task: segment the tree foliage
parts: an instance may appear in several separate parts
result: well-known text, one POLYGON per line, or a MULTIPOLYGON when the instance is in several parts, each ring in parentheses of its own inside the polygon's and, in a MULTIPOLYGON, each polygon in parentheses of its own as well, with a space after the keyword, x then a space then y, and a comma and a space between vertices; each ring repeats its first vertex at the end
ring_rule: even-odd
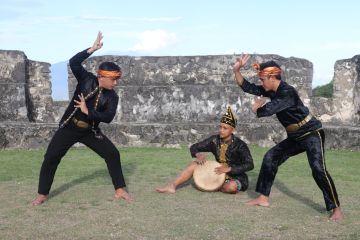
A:
POLYGON ((321 97, 332 98, 333 96, 333 81, 330 82, 330 83, 323 85, 315 87, 312 91, 312 95, 315 97, 321 97))

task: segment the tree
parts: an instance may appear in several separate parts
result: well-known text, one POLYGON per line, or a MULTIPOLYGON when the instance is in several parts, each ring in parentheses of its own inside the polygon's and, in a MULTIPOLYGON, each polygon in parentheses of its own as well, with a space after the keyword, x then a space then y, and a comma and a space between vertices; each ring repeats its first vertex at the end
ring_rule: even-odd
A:
POLYGON ((333 96, 333 81, 330 82, 330 83, 323 85, 315 87, 312 91, 313 98, 314 97, 319 97, 332 98, 333 96))

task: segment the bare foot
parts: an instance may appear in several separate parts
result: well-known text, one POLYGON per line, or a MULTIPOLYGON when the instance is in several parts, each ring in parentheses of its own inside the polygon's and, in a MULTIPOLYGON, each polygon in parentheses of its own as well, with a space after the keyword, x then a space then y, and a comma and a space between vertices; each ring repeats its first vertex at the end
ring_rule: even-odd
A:
POLYGON ((127 192, 122 188, 118 188, 117 190, 116 188, 115 194, 115 198, 117 199, 121 199, 121 198, 128 202, 128 203, 132 203, 134 200, 128 192, 127 192))
POLYGON ((336 207, 338 208, 334 208, 332 213, 330 217, 330 220, 337 222, 343 219, 343 214, 340 208, 341 207, 336 207))
POLYGON ((160 193, 174 193, 176 192, 176 188, 174 184, 172 183, 169 184, 162 188, 156 188, 156 191, 160 193))
POLYGON ((47 199, 46 195, 40 194, 38 194, 36 198, 33 200, 31 204, 34 206, 36 206, 40 205, 46 201, 47 199))
POLYGON ((269 201, 269 197, 262 195, 260 195, 260 196, 256 198, 245 203, 246 205, 251 206, 256 206, 269 207, 270 205, 269 201))

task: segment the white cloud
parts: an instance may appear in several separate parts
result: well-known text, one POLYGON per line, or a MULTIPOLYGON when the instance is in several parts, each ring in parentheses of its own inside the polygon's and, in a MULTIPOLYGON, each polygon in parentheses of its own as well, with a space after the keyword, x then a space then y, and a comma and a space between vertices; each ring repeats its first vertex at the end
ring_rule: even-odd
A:
POLYGON ((181 19, 181 17, 159 17, 153 18, 147 17, 129 18, 123 17, 103 16, 89 15, 85 15, 80 17, 81 18, 85 20, 96 20, 103 21, 101 20, 112 21, 124 21, 131 22, 135 21, 150 22, 175 22, 181 19))
POLYGON ((171 33, 161 29, 157 29, 159 30, 148 30, 141 33, 140 32, 139 38, 139 42, 135 44, 133 48, 129 49, 132 51, 154 51, 165 48, 174 44, 179 41, 175 33, 171 33))
POLYGON ((229 55, 238 53, 238 51, 234 49, 226 49, 224 52, 224 54, 229 54, 229 55))
POLYGON ((181 19, 181 17, 159 17, 157 18, 138 18, 135 20, 150 22, 175 22, 181 19))
POLYGON ((355 50, 359 50, 360 48, 360 42, 331 42, 333 43, 328 43, 321 46, 320 48, 323 50, 350 50, 348 49, 355 50))

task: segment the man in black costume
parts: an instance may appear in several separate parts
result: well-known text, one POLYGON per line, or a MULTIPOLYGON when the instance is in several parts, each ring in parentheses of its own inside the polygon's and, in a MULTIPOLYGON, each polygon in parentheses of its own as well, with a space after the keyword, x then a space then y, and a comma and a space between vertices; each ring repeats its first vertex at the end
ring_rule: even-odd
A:
POLYGON ((220 191, 227 193, 236 193, 240 191, 245 191, 248 187, 248 177, 246 172, 254 169, 253 160, 247 145, 237 137, 233 135, 236 125, 236 120, 230 107, 228 107, 227 111, 223 116, 220 122, 219 129, 219 133, 193 145, 190 148, 191 156, 196 159, 191 162, 179 175, 176 179, 165 186, 161 188, 156 188, 156 191, 163 193, 175 193, 177 187, 192 178, 195 167, 199 164, 203 164, 206 160, 203 152, 212 152, 217 162, 221 163, 221 166, 214 169, 217 174, 226 173, 226 178, 225 183, 221 186, 220 191))
POLYGON ((340 221, 343 217, 337 193, 334 183, 326 168, 324 155, 325 151, 324 146, 325 136, 321 122, 309 113, 309 109, 303 104, 297 92, 292 86, 281 80, 281 69, 279 65, 273 61, 252 65, 257 72, 262 84, 256 85, 247 81, 241 74, 240 70, 249 59, 250 55, 242 55, 235 63, 233 68, 236 80, 239 85, 245 92, 262 97, 256 99, 254 104, 251 109, 259 118, 269 116, 275 114, 280 122, 285 128, 287 133, 287 138, 270 149, 264 156, 256 187, 256 190, 260 195, 246 204, 250 205, 269 206, 269 197, 272 185, 276 175, 279 166, 283 163, 290 157, 303 152, 307 153, 308 160, 311 168, 313 177, 323 194, 327 210, 332 212, 330 219, 334 221, 340 221), (266 102, 264 97, 270 98, 271 102, 266 102))
POLYGON ((60 122, 60 126, 50 142, 45 155, 40 172, 38 191, 38 195, 32 203, 34 205, 40 205, 46 201, 59 163, 70 147, 77 142, 83 143, 102 157, 105 161, 115 189, 115 198, 119 199, 121 198, 129 202, 133 201, 132 197, 127 193, 120 161, 120 154, 114 145, 99 129, 99 123, 102 122, 110 123, 115 116, 119 98, 114 89, 122 73, 120 67, 112 62, 104 62, 100 64, 99 69, 96 76, 84 69, 81 63, 92 54, 103 46, 102 37, 102 33, 99 32, 93 46, 77 54, 69 60, 69 64, 72 71, 78 82, 73 97, 60 122))

